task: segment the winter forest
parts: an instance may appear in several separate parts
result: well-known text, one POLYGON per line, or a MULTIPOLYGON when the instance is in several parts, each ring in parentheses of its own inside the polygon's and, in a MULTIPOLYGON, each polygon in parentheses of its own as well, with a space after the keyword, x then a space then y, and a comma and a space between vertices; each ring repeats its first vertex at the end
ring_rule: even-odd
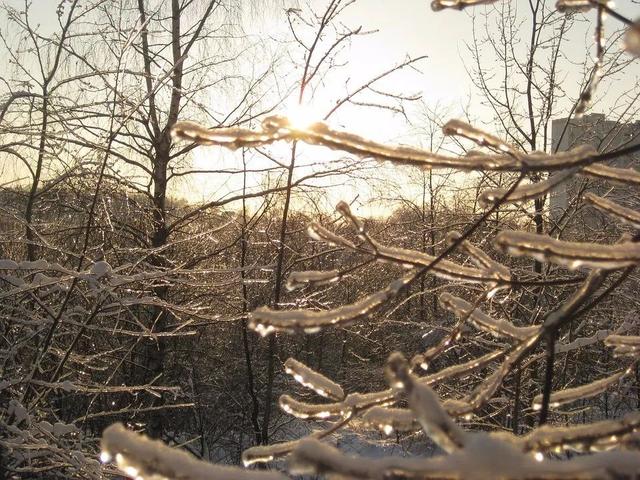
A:
POLYGON ((463 0, 0 0, 0 479, 284 479, 293 478, 410 479, 640 479, 640 121, 640 4, 633 0, 463 0))

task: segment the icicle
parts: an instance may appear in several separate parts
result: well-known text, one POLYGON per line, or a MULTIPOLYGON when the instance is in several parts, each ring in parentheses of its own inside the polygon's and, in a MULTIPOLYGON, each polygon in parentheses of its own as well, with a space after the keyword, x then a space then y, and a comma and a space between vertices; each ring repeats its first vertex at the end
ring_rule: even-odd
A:
POLYGON ((616 269, 637 265, 640 261, 640 243, 625 242, 612 245, 606 245, 590 243, 580 243, 557 240, 547 236, 518 231, 502 231, 494 238, 494 245, 506 253, 516 256, 529 256, 543 262, 552 262, 573 269, 583 267, 607 270, 616 269))
POLYGON ((344 397, 344 392, 340 386, 326 377, 300 362, 292 358, 288 358, 284 364, 286 373, 293 376, 295 380, 305 387, 313 390, 320 395, 326 398, 330 398, 336 400, 342 400, 344 397))
POLYGON ((485 146, 504 153, 509 153, 517 158, 520 154, 512 146, 493 135, 476 128, 460 120, 454 119, 448 121, 442 128, 444 135, 453 136, 459 136, 473 141, 480 146, 485 146))
MULTIPOLYGON (((562 390, 551 394, 549 405, 553 408, 572 402, 576 400, 590 398, 603 392, 612 385, 620 381, 628 373, 628 369, 604 378, 581 386, 562 390)), ((532 406, 534 410, 540 410, 542 406, 542 395, 538 395, 534 398, 532 406)))
POLYGON ((416 277, 418 271, 412 271, 402 277, 394 281, 385 288, 370 295, 352 304, 345 305, 335 309, 318 311, 300 310, 273 310, 267 307, 260 308, 251 313, 249 319, 249 327, 260 333, 264 336, 275 331, 283 331, 290 332, 303 331, 307 333, 316 333, 322 328, 338 325, 344 325, 369 315, 393 298, 416 277))
POLYGON ((449 9, 462 10, 468 7, 478 6, 479 5, 495 3, 498 0, 433 0, 431 4, 432 11, 440 11, 444 9, 449 9))
POLYGON ((328 271, 306 271, 292 272, 288 277, 286 287, 289 291, 308 286, 320 286, 335 282, 340 279, 340 272, 336 270, 332 270, 328 271))
POLYGON ((488 332, 497 337, 506 337, 518 340, 525 340, 539 330, 538 326, 523 327, 517 327, 505 320, 497 320, 487 315, 479 309, 474 309, 473 305, 460 298, 446 292, 440 295, 439 300, 440 305, 445 309, 453 313, 460 318, 467 318, 475 326, 480 329, 488 332))
MULTIPOLYGON (((532 200, 540 197, 546 194, 554 188, 575 176, 579 169, 573 168, 552 175, 547 180, 518 187, 503 201, 510 202, 522 202, 532 200)), ((483 191, 479 198, 479 203, 483 208, 487 208, 493 205, 499 200, 503 198, 508 191, 505 189, 500 188, 483 191)))
POLYGON ((588 191, 584 196, 584 200, 601 210, 612 215, 635 228, 640 228, 640 213, 632 209, 624 207, 610 200, 598 196, 588 191))
POLYGON ((409 406, 423 429, 441 448, 450 453, 464 447, 465 443, 465 435, 463 431, 451 418, 442 406, 437 396, 430 387, 419 383, 409 370, 408 363, 400 353, 394 353, 389 357, 386 370, 389 383, 394 390, 406 393, 409 406))
POLYGON ((192 480, 207 478, 214 479, 257 480, 285 480, 289 478, 276 472, 260 471, 251 471, 233 467, 215 465, 198 460, 188 452, 166 446, 160 441, 152 440, 145 436, 129 431, 121 424, 117 423, 105 429, 102 436, 101 448, 102 452, 100 456, 104 461, 114 458, 120 471, 126 475, 140 480, 149 479, 158 480, 171 479, 192 480))

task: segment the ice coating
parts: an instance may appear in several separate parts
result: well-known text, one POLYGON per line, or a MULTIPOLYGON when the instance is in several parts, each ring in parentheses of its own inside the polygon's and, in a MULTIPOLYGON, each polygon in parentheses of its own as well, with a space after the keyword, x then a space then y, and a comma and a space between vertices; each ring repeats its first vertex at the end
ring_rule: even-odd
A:
POLYGON ((462 10, 466 8, 486 4, 494 3, 498 0, 433 0, 431 4, 432 11, 438 11, 446 9, 462 10))
POLYGON ((175 449, 165 445, 160 441, 152 440, 145 436, 126 429, 122 424, 116 423, 105 429, 102 436, 101 447, 102 452, 101 459, 108 461, 114 459, 120 471, 126 475, 137 480, 151 479, 156 480, 172 479, 193 480, 206 478, 236 480, 284 480, 289 478, 276 472, 247 470, 238 467, 220 466, 197 460, 194 456, 183 450, 175 449))
POLYGON ((556 9, 561 12, 585 12, 597 6, 598 0, 558 0, 556 4, 556 9))
POLYGON ((630 54, 637 57, 640 56, 640 26, 637 22, 632 25, 628 27, 625 33, 623 43, 624 41, 624 50, 630 54))
POLYGON ((439 300, 440 305, 445 309, 453 313, 460 318, 467 318, 469 322, 478 328, 488 332, 497 337, 505 337, 517 340, 525 340, 540 329, 536 326, 524 327, 517 327, 507 320, 497 320, 484 313, 480 309, 474 308, 472 304, 460 298, 446 292, 440 295, 439 300))
POLYGON ((608 199, 596 195, 591 192, 587 192, 584 196, 584 200, 601 210, 636 228, 640 228, 640 213, 634 210, 620 205, 608 199))
POLYGON ((492 478, 527 479, 559 479, 590 480, 610 478, 634 478, 640 466, 640 457, 633 451, 607 452, 586 456, 574 457, 568 460, 559 460, 542 457, 523 451, 511 442, 508 435, 492 435, 484 433, 467 433, 467 446, 449 455, 438 455, 428 458, 403 457, 364 458, 345 454, 335 448, 312 439, 302 441, 292 453, 290 461, 290 471, 295 474, 304 475, 322 474, 342 478, 384 480, 392 478, 415 479, 446 479, 484 480, 492 478))
MULTIPOLYGON (((461 120, 453 119, 444 124, 442 128, 444 134, 451 136, 458 136, 472 140, 480 146, 485 146, 501 152, 508 153, 518 158, 519 154, 515 148, 494 135, 481 130, 461 120)), ((448 2, 439 1, 440 4, 448 3, 453 4, 452 0, 448 2)), ((451 6, 448 8, 457 8, 451 6)))
POLYGON ((292 358, 288 358, 284 364, 286 373, 293 376, 295 380, 305 387, 313 390, 320 395, 324 397, 336 400, 341 400, 345 397, 344 392, 339 385, 323 375, 300 362, 292 358))
POLYGON ((441 168, 449 168, 465 170, 521 171, 524 167, 530 171, 558 170, 584 163, 592 157, 592 147, 580 146, 568 151, 551 154, 536 152, 520 155, 517 160, 513 154, 458 156, 448 156, 417 148, 397 145, 392 146, 379 143, 348 132, 333 130, 326 123, 318 122, 303 128, 295 127, 284 117, 277 115, 264 118, 261 129, 252 130, 236 127, 207 129, 192 122, 177 122, 171 131, 175 138, 193 141, 205 145, 216 145, 233 148, 257 146, 269 144, 278 140, 297 141, 343 151, 362 157, 368 157, 403 165, 410 165, 426 169, 441 168))
POLYGON ((259 308, 251 313, 249 319, 249 327, 264 336, 275 331, 285 331, 289 332, 302 331, 309 333, 315 333, 324 327, 347 324, 370 314, 396 296, 417 275, 417 271, 412 271, 402 277, 395 280, 385 288, 367 296, 357 302, 339 307, 334 309, 317 311, 303 310, 276 310, 266 307, 259 308))
MULTIPOLYGON (((520 202, 532 200, 541 197, 549 192, 559 185, 572 178, 580 169, 568 169, 550 176, 547 180, 516 187, 517 188, 503 200, 507 202, 520 202)), ((482 191, 478 201, 483 208, 489 207, 505 197, 507 190, 501 188, 482 191)))
POLYGON ((340 272, 336 270, 330 270, 328 271, 308 271, 292 272, 288 277, 286 287, 289 290, 293 290, 307 286, 319 286, 338 281, 340 278, 340 272))
POLYGON ((406 359, 400 353, 394 353, 389 358, 387 364, 387 376, 392 389, 405 393, 410 408, 423 429, 441 448, 450 453, 455 451, 465 446, 465 438, 463 430, 455 423, 443 407, 434 391, 428 385, 420 384, 410 372, 406 359))
POLYGON ((640 261, 640 243, 624 242, 613 245, 606 245, 590 243, 582 243, 557 240, 548 236, 519 231, 502 231, 494 238, 494 245, 506 253, 517 256, 528 256, 543 262, 552 262, 573 269, 583 267, 608 270, 637 265, 640 261))
POLYGON ((587 166, 579 173, 584 176, 599 178, 612 182, 617 183, 634 186, 640 186, 640 172, 632 168, 620 168, 596 163, 587 166))
MULTIPOLYGON (((490 276, 508 283, 511 279, 511 274, 508 268, 502 264, 494 260, 481 249, 476 246, 468 240, 464 240, 459 243, 459 248, 468 255, 478 267, 485 270, 489 276, 490 276)), ((451 245, 462 237, 458 231, 452 231, 447 234, 446 239, 448 245, 451 245)))
POLYGON ((362 416, 362 420, 369 425, 381 431, 387 435, 391 435, 395 432, 410 432, 418 430, 420 426, 415 419, 414 413, 410 409, 390 408, 375 406, 370 409, 362 416))
MULTIPOLYGON (((570 388, 555 392, 551 394, 549 402, 551 407, 557 407, 581 399, 589 398, 597 395, 603 392, 611 386, 619 382, 623 377, 629 373, 628 368, 612 375, 578 387, 570 388)), ((533 405, 534 410, 540 410, 542 402, 542 395, 537 395, 533 401, 533 405)))

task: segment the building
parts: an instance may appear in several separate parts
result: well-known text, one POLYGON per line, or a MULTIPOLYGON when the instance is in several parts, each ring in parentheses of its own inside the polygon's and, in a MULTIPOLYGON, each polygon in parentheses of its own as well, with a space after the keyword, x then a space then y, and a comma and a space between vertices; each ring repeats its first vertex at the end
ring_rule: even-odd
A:
MULTIPOLYGON (((549 196, 549 220, 552 226, 559 222, 583 226, 588 230, 595 230, 612 223, 610 218, 590 206, 581 204, 578 197, 588 190, 600 196, 604 196, 625 206, 633 208, 640 206, 640 193, 629 187, 577 175, 574 179, 559 186, 549 196)), ((633 145, 640 144, 640 121, 624 123, 606 119, 604 114, 593 113, 578 119, 557 119, 552 121, 552 151, 564 151, 581 144, 591 144, 601 153, 633 145)), ((638 168, 640 164, 640 155, 636 154, 613 159, 607 165, 624 168, 638 168)))

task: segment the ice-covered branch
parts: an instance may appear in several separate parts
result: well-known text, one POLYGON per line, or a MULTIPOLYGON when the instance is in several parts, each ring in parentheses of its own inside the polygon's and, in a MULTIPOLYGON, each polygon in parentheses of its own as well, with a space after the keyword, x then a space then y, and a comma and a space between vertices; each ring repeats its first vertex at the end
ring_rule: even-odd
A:
POLYGON ((408 284, 416 277, 418 271, 411 271, 402 277, 395 280, 385 288, 374 293, 356 302, 333 309, 317 311, 303 310, 275 310, 268 307, 260 308, 251 313, 249 320, 249 327, 264 336, 276 331, 316 333, 323 327, 348 324, 358 319, 369 315, 392 299, 408 284))
POLYGON ((640 457, 634 452, 608 452, 564 460, 547 459, 542 456, 522 452, 508 440, 495 436, 480 433, 470 435, 468 446, 449 455, 442 455, 429 458, 401 458, 393 457, 378 459, 356 457, 344 454, 335 448, 313 440, 304 440, 293 453, 289 463, 291 473, 303 475, 321 474, 343 478, 380 480, 397 479, 450 479, 483 480, 494 478, 522 480, 558 479, 571 480, 586 480, 622 478, 634 478, 640 468, 640 457))
POLYGON ((490 333, 495 336, 523 341, 539 330, 538 326, 522 327, 517 327, 507 320, 497 320, 484 313, 480 309, 474 308, 472 304, 460 298, 445 292, 440 295, 439 300, 441 306, 461 318, 465 318, 477 328, 490 333))
POLYGON ((317 372, 300 362, 292 358, 288 358, 284 364, 286 373, 293 376, 296 381, 305 387, 311 389, 321 396, 335 400, 342 400, 345 396, 342 388, 337 384, 323 375, 317 372))
POLYGON ((498 0, 433 0, 431 4, 432 11, 438 11, 446 9, 462 10, 469 7, 494 3, 498 0))
POLYGON ((331 129, 326 123, 318 122, 306 127, 296 127, 286 117, 275 115, 264 119, 260 128, 255 130, 236 127, 208 129, 192 122, 179 122, 172 128, 173 135, 177 138, 193 141, 205 145, 217 145, 235 149, 269 144, 279 140, 298 141, 343 151, 362 157, 369 157, 398 164, 411 165, 425 169, 446 168, 477 171, 481 170, 518 172, 523 171, 540 171, 561 170, 575 166, 583 166, 598 160, 590 146, 579 146, 569 151, 550 154, 539 152, 520 154, 517 158, 511 154, 460 156, 448 156, 413 147, 403 146, 391 146, 372 141, 351 133, 331 129))
POLYGON ((114 459, 121 473, 138 480, 150 479, 159 480, 171 480, 175 479, 186 480, 218 479, 223 480, 285 480, 289 478, 279 473, 264 471, 251 471, 240 468, 216 465, 198 460, 190 454, 184 451, 168 447, 160 441, 152 440, 147 437, 128 430, 121 424, 113 424, 103 432, 101 447, 102 451, 101 458, 105 463, 114 459))
MULTIPOLYGON (((571 179, 580 169, 572 168, 555 174, 551 176, 546 180, 521 186, 515 189, 504 201, 509 202, 522 202, 532 200, 540 197, 546 194, 559 185, 571 179)), ((480 205, 486 208, 492 205, 496 202, 504 197, 507 191, 506 189, 499 188, 484 191, 480 194, 479 201, 480 205)))
POLYGON ((506 253, 517 256, 528 256, 543 262, 553 262, 571 269, 583 267, 608 270, 634 266, 640 263, 640 243, 630 242, 624 242, 613 245, 606 245, 590 243, 580 243, 557 240, 547 236, 519 231, 502 231, 494 238, 494 245, 506 253))
POLYGON ((640 350, 640 336, 611 335, 609 335, 605 340, 605 345, 609 346, 614 347, 614 353, 619 355, 626 354, 631 354, 636 355, 640 350))
MULTIPOLYGON (((631 372, 631 367, 604 378, 578 387, 570 388, 555 392, 550 395, 549 406, 553 408, 581 399, 589 398, 597 395, 603 392, 611 386, 619 382, 623 377, 631 372)), ((537 395, 533 401, 533 406, 534 410, 539 410, 542 406, 542 395, 537 395)))
POLYGON ((624 207, 608 199, 597 196, 591 192, 586 192, 583 199, 597 208, 634 227, 640 229, 640 213, 632 209, 624 207))
POLYGON ((425 432, 442 448, 448 452, 453 452, 465 446, 466 439, 464 431, 455 423, 442 406, 436 394, 429 386, 419 383, 409 369, 408 361, 399 353, 394 353, 389 357, 387 365, 387 376, 392 389, 405 394, 410 408, 425 432))

